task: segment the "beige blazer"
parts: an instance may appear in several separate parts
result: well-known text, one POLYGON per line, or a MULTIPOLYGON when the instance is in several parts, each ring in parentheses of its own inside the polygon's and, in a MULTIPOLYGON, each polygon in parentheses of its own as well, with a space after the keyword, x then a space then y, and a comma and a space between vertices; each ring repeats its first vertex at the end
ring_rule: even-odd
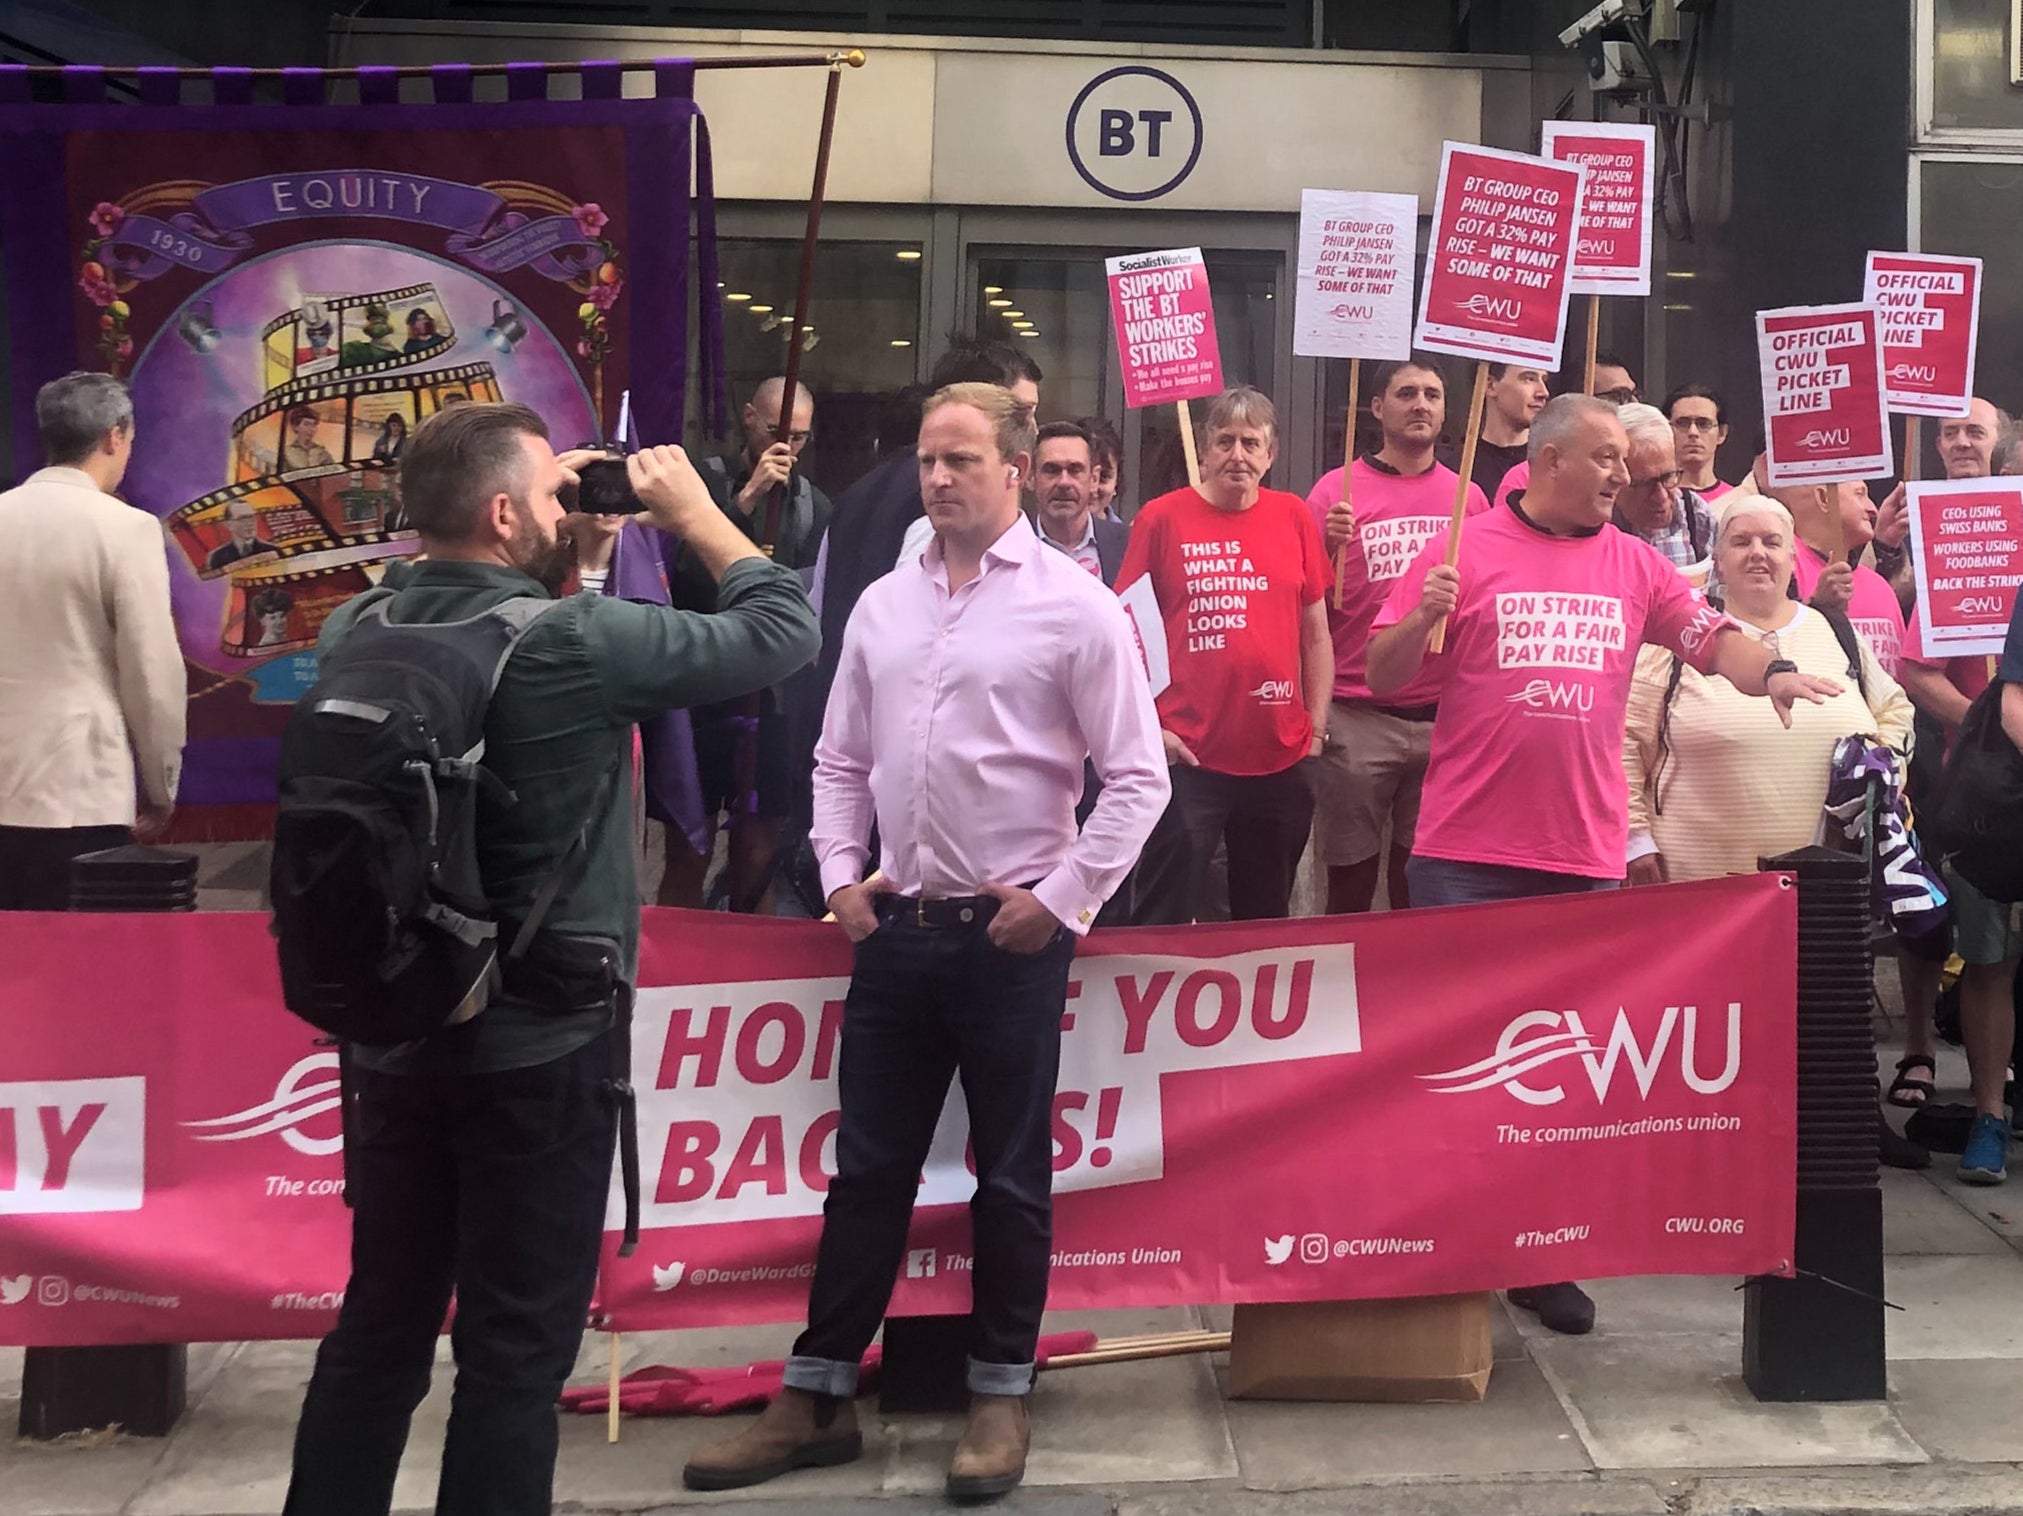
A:
POLYGON ((81 469, 45 468, 0 497, 0 826, 47 828, 132 824, 138 791, 158 805, 174 802, 185 735, 186 678, 172 614, 164 536, 156 518, 100 491, 81 469))

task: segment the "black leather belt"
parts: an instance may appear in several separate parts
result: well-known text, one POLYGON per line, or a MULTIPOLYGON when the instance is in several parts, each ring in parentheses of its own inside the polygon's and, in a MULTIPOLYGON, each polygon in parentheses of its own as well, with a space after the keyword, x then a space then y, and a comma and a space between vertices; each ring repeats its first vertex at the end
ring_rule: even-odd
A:
POLYGON ((881 920, 904 919, 919 927, 929 929, 947 929, 985 926, 997 913, 1000 903, 995 897, 981 895, 954 897, 912 897, 887 893, 876 896, 877 910, 881 920))

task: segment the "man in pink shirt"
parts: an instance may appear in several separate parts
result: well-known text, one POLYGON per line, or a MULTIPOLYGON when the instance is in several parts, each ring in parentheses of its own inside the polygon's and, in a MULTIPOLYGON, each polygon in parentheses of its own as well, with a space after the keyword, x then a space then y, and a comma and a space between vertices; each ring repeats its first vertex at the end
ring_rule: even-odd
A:
MULTIPOLYGON (((1616 888, 1624 878, 1628 825, 1621 747, 1637 650, 1646 641, 1669 647, 1703 673, 1718 673, 1745 694, 1771 697, 1787 726, 1793 700, 1821 701, 1841 686, 1805 675, 1710 606, 1664 558, 1609 524, 1616 497, 1628 481, 1628 441, 1613 404, 1570 394, 1548 404, 1529 438, 1532 485, 1507 505, 1464 523, 1458 569, 1444 563, 1444 543, 1434 541, 1396 585, 1377 619, 1367 661, 1368 687, 1380 698, 1409 684, 1432 689, 1439 702, 1418 832, 1408 870, 1415 905, 1435 906, 1616 888), (1429 652, 1433 630, 1446 620, 1445 651, 1429 652)), ((1593 1304, 1577 1284, 1559 1283, 1510 1292, 1553 1330, 1577 1333, 1593 1328, 1593 1304)))
MULTIPOLYGON (((1435 459, 1434 448, 1445 422, 1445 384, 1434 359, 1418 356, 1383 366, 1374 374, 1371 411, 1382 429, 1382 448, 1354 461, 1349 502, 1342 501, 1343 470, 1323 474, 1308 497, 1308 507, 1321 525, 1330 562, 1339 565, 1337 592, 1330 600, 1328 619, 1335 649, 1333 703, 1316 772, 1314 844, 1317 862, 1325 868, 1329 914, 1368 912, 1375 898, 1387 825, 1390 833, 1389 902, 1396 909, 1410 906, 1404 866, 1411 851, 1435 710, 1432 702, 1377 701, 1364 680, 1364 663, 1371 627, 1393 584, 1432 539, 1443 538, 1451 518, 1459 477, 1435 459)), ((1467 505, 1471 515, 1489 509, 1481 490, 1470 484, 1467 505)))
POLYGON ((1004 1494, 1022 1479, 1029 1438, 1026 1407, 1047 1288, 1051 1239, 1052 1111, 1068 977, 1076 940, 1135 860, 1170 794, 1158 719, 1128 621, 1116 597, 1069 555, 1046 547, 1020 514, 1020 483, 1035 447, 1031 407, 996 385, 956 384, 929 398, 916 446, 932 544, 867 589, 850 618, 817 752, 812 839, 832 913, 857 948, 840 1043, 837 1174, 830 1184, 806 1328, 784 1368, 784 1389, 752 1427, 700 1450, 683 1469, 688 1488, 721 1490, 755 1484, 796 1468, 845 1463, 862 1453, 853 1404, 860 1360, 882 1318, 903 1252, 919 1179, 953 1077, 962 1076, 975 1162, 969 1421, 949 1469, 948 1493, 962 1500, 1004 1494), (1089 758, 1104 790, 1078 836, 1074 816, 1089 758), (882 843, 878 873, 864 880, 874 820, 882 843))

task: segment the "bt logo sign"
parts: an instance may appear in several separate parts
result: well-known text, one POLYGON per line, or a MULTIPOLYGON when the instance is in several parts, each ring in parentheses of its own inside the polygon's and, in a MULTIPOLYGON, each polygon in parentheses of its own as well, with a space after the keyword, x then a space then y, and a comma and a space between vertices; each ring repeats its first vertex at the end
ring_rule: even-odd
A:
POLYGON ((1100 194, 1116 200, 1138 202, 1158 199, 1180 186, 1196 167, 1203 144, 1203 120, 1198 104, 1184 86, 1170 73, 1144 66, 1124 66, 1103 71, 1082 88, 1069 108, 1066 124, 1067 156, 1081 178, 1100 194))

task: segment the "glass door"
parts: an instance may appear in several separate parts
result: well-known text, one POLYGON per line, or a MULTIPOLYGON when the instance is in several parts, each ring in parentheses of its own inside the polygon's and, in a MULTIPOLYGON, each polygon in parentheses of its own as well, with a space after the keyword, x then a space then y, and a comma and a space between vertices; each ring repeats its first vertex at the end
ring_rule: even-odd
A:
MULTIPOLYGON (((1012 341, 1029 348, 1043 373, 1041 420, 1103 418, 1115 426, 1125 442, 1119 505, 1128 517, 1144 500, 1181 486, 1186 476, 1174 406, 1126 412, 1110 315, 1104 260, 1110 252, 1088 247, 1008 247, 971 244, 967 284, 970 328, 982 338, 1012 341)), ((1284 259, 1276 250, 1205 250, 1225 383, 1255 385, 1280 404, 1282 432, 1296 425, 1287 403, 1276 391, 1281 336, 1277 298, 1284 259)), ((1282 462, 1270 481, 1276 488, 1298 488, 1282 462)), ((1282 461, 1288 439, 1281 436, 1282 461)))

